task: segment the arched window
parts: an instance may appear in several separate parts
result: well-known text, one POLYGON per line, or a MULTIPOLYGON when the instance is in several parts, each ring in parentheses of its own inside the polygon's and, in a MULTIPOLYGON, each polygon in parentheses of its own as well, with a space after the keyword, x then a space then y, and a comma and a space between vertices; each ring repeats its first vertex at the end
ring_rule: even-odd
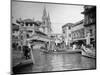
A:
POLYGON ((29 34, 26 34, 26 37, 29 38, 29 34))
POLYGON ((26 26, 28 26, 28 23, 26 23, 26 26))

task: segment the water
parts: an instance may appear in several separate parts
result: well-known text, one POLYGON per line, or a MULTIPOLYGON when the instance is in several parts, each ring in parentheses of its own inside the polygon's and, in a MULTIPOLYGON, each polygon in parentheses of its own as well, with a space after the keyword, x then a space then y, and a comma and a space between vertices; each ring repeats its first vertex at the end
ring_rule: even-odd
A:
POLYGON ((79 53, 74 54, 76 53, 73 54, 64 54, 66 53, 62 54, 45 54, 41 53, 40 59, 36 60, 36 64, 35 65, 29 64, 31 65, 27 65, 23 67, 20 67, 20 69, 16 70, 17 72, 21 73, 36 72, 40 72, 55 71, 69 70, 73 70, 88 69, 95 69, 96 67, 96 63, 95 59, 86 57, 84 57, 79 53))

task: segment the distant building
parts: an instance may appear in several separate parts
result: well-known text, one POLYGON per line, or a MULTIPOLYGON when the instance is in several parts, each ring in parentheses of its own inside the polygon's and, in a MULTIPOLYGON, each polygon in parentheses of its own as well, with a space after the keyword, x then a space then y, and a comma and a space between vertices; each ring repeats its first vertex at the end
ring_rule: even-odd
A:
POLYGON ((54 34, 49 34, 49 38, 50 36, 54 41, 59 40, 57 41, 62 42, 63 38, 62 39, 63 34, 58 34, 52 33, 54 34))
POLYGON ((58 47, 64 49, 65 47, 63 34, 52 33, 54 34, 49 34, 49 38, 50 36, 52 40, 50 41, 52 41, 51 44, 51 48, 52 50, 56 50, 58 49, 54 49, 58 47))
POLYGON ((82 20, 75 23, 75 24, 71 26, 71 41, 72 43, 76 42, 80 44, 80 45, 84 42, 85 44, 86 41, 84 29, 84 20, 82 20))
POLYGON ((71 39, 71 26, 73 26, 73 23, 68 23, 62 26, 62 30, 65 42, 66 42, 66 45, 70 45, 71 39))
POLYGON ((52 31, 50 18, 49 12, 47 15, 46 8, 44 8, 42 18, 42 23, 41 27, 43 28, 43 32, 47 34, 50 34, 52 31))
POLYGON ((91 6, 87 5, 89 6, 84 6, 84 11, 81 13, 84 14, 84 21, 85 31, 86 43, 89 44, 94 44, 95 46, 96 36, 96 6, 91 6))

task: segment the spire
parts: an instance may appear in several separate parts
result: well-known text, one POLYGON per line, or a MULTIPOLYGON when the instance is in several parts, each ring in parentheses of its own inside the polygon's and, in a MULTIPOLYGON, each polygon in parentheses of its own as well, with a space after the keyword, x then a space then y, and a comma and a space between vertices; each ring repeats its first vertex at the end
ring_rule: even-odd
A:
POLYGON ((48 12, 48 22, 49 32, 51 32, 52 31, 51 26, 50 16, 48 12))
POLYGON ((47 13, 45 5, 43 11, 42 22, 44 23, 42 23, 45 27, 47 33, 50 33, 52 31, 51 26, 50 17, 49 13, 47 13))
POLYGON ((48 19, 50 22, 50 16, 48 12, 48 19))
POLYGON ((43 14, 42 19, 43 21, 47 16, 46 7, 44 6, 43 14))
POLYGON ((48 19, 50 19, 49 12, 48 14, 48 19))
POLYGON ((49 12, 48 15, 48 19, 47 17, 49 25, 51 24, 49 12))

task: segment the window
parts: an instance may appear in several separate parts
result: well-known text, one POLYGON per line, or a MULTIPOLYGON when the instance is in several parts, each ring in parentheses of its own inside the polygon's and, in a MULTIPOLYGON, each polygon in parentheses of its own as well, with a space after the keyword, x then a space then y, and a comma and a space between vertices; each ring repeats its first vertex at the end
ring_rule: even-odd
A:
POLYGON ((71 29, 71 26, 69 26, 69 29, 71 29))
POLYGON ((63 33, 65 33, 65 30, 63 30, 63 33))
POLYGON ((33 26, 32 22, 30 25, 31 26, 33 26))
POLYGON ((90 36, 93 36, 92 29, 90 29, 90 36))
POLYGON ((28 23, 26 23, 26 26, 28 26, 28 23))
POLYGON ((29 34, 25 35, 28 37, 26 38, 29 38, 29 34))
POLYGON ((69 34, 69 37, 71 37, 71 34, 69 34))
POLYGON ((24 24, 20 24, 23 26, 24 26, 24 24))

